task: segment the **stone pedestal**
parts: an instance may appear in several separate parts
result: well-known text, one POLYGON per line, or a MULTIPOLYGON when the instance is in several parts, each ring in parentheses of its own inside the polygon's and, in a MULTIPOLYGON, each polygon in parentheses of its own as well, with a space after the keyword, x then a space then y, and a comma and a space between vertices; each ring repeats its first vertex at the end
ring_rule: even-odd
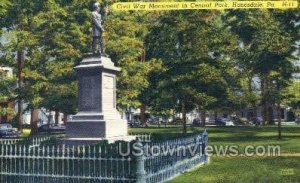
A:
POLYGON ((127 121, 122 119, 119 113, 116 109, 116 73, 121 70, 113 64, 110 58, 91 55, 85 57, 79 65, 75 67, 77 72, 79 99, 79 111, 76 115, 72 116, 70 121, 67 122, 66 131, 66 140, 71 141, 80 141, 84 142, 97 141, 103 139, 109 140, 110 139, 122 140, 128 138, 127 133, 127 121))

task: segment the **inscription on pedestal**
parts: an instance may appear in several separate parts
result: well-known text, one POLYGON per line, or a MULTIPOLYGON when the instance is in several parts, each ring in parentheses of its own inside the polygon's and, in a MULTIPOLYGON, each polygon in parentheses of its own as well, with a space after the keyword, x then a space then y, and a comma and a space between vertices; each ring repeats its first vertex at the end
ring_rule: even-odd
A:
POLYGON ((84 72, 80 72, 79 85, 80 85, 79 90, 79 110, 82 111, 91 111, 100 112, 101 110, 101 77, 98 75, 100 74, 96 75, 97 72, 93 73, 87 73, 85 70, 84 72))
POLYGON ((115 106, 115 78, 113 76, 105 75, 104 74, 103 81, 103 108, 106 109, 113 109, 115 106))

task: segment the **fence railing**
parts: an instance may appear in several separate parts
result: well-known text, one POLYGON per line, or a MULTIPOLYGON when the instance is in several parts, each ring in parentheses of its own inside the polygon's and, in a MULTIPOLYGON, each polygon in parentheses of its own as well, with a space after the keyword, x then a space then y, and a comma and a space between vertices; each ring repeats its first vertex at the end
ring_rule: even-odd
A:
POLYGON ((15 183, 19 182, 26 183, 41 183, 46 182, 51 183, 62 182, 70 183, 101 182, 140 182, 138 183, 164 182, 200 163, 206 163, 207 157, 204 153, 204 148, 207 144, 207 132, 198 135, 157 143, 150 143, 151 136, 147 135, 138 136, 138 140, 127 145, 122 144, 106 144, 86 146, 48 146, 44 145, 38 146, 21 145, 17 143, 13 144, 0 144, 0 183, 15 183), (120 153, 122 148, 126 148, 129 147, 131 153, 125 155, 120 153))
POLYGON ((0 139, 0 145, 11 145, 16 144, 22 142, 24 142, 31 145, 32 146, 39 146, 42 142, 50 140, 50 137, 48 136, 41 136, 39 137, 33 137, 25 138, 9 139, 0 139))
POLYGON ((208 158, 206 151, 206 147, 208 143, 208 135, 206 131, 203 134, 195 135, 190 137, 180 138, 159 143, 151 143, 143 145, 144 152, 138 159, 143 162, 137 168, 140 174, 143 173, 145 174, 138 177, 138 182, 145 183, 143 182, 152 183, 164 182, 173 178, 179 174, 185 171, 194 167, 199 164, 207 162, 208 158))
POLYGON ((16 144, 18 142, 22 140, 23 139, 0 139, 0 145, 9 145, 16 144))
POLYGON ((27 148, 29 146, 9 145, 2 145, 0 148, 0 174, 7 179, 5 181, 0 178, 0 182, 7 182, 7 180, 13 180, 17 176, 25 178, 32 177, 40 178, 39 181, 47 177, 49 182, 55 181, 62 182, 66 180, 72 180, 75 182, 104 181, 104 182, 113 180, 123 182, 134 182, 135 173, 132 167, 133 158, 129 157, 119 157, 113 156, 116 148, 110 145, 102 146, 84 146, 72 147, 60 146, 27 148))

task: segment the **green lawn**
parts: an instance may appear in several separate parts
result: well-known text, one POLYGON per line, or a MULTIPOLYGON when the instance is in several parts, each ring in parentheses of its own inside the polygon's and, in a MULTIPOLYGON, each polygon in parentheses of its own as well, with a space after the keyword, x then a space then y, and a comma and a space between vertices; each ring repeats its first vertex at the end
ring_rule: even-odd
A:
MULTIPOLYGON (((277 145, 281 146, 281 157, 230 157, 222 156, 224 157, 211 156, 209 165, 197 168, 193 171, 182 174, 170 182, 179 183, 188 182, 186 183, 203 182, 248 182, 263 183, 268 182, 272 183, 277 182, 300 182, 300 157, 294 156, 293 153, 300 153, 300 125, 296 126, 283 126, 283 140, 277 140, 277 126, 255 127, 208 127, 206 128, 209 134, 209 144, 213 146, 228 145, 235 145, 239 146, 239 152, 242 153, 245 146, 250 145, 258 146, 277 145)), ((170 128, 134 128, 130 129, 130 133, 139 133, 152 134, 156 138, 166 139, 175 137, 180 135, 181 128, 172 127, 170 128)), ((193 133, 199 132, 205 130, 202 128, 190 128, 188 132, 193 133)))
MULTIPOLYGON (((283 139, 278 141, 277 136, 277 126, 255 127, 205 127, 209 135, 209 144, 213 146, 216 145, 238 145, 242 149, 248 145, 262 146, 269 145, 281 145, 281 153, 300 153, 300 125, 295 125, 293 126, 283 126, 283 139)), ((155 139, 160 138, 163 140, 170 138, 173 138, 177 136, 181 136, 181 128, 177 127, 160 127, 162 128, 155 127, 150 128, 130 128, 129 132, 132 134, 152 134, 155 139)), ((205 128, 189 128, 187 132, 192 133, 202 132, 205 128)))
POLYGON ((179 176, 170 182, 173 183, 195 183, 200 182, 227 183, 246 183, 250 182, 257 183, 273 183, 294 182, 292 183, 300 182, 300 157, 232 157, 228 158, 224 157, 213 157, 208 165, 197 169, 179 176))

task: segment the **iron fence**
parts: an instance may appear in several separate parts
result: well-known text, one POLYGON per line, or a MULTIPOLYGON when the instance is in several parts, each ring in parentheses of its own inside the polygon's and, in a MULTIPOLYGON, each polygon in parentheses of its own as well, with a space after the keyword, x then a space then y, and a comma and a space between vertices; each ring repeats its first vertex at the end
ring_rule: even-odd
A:
POLYGON ((161 182, 165 182, 186 171, 200 164, 204 164, 208 161, 208 157, 206 151, 206 147, 208 143, 208 135, 205 130, 204 133, 188 137, 165 141, 166 142, 144 144, 143 147, 144 151, 143 155, 139 157, 140 161, 143 161, 142 165, 139 165, 143 168, 138 168, 140 175, 138 182, 155 183, 161 182))
POLYGON ((28 144, 32 146, 38 146, 43 142, 47 141, 51 139, 51 137, 47 136, 37 136, 35 137, 22 138, 8 139, 0 139, 0 145, 11 145, 23 143, 24 145, 24 143, 28 144))
POLYGON ((207 162, 207 157, 204 153, 208 138, 206 131, 204 133, 183 138, 157 143, 150 142, 151 137, 148 135, 142 135, 138 136, 138 140, 129 144, 125 142, 120 142, 113 144, 104 144, 80 146, 64 146, 66 145, 54 146, 41 144, 41 140, 35 140, 35 145, 29 144, 23 145, 19 143, 7 144, 0 144, 0 182, 3 183, 48 183, 81 183, 132 182, 146 183, 157 182, 164 182, 171 179, 175 176, 199 164, 207 162), (123 152, 128 146, 131 152, 125 155, 120 153, 123 148, 123 152))
POLYGON ((18 138, 20 139, 0 139, 0 145, 7 145, 16 144, 16 143, 21 141, 23 139, 18 138))

